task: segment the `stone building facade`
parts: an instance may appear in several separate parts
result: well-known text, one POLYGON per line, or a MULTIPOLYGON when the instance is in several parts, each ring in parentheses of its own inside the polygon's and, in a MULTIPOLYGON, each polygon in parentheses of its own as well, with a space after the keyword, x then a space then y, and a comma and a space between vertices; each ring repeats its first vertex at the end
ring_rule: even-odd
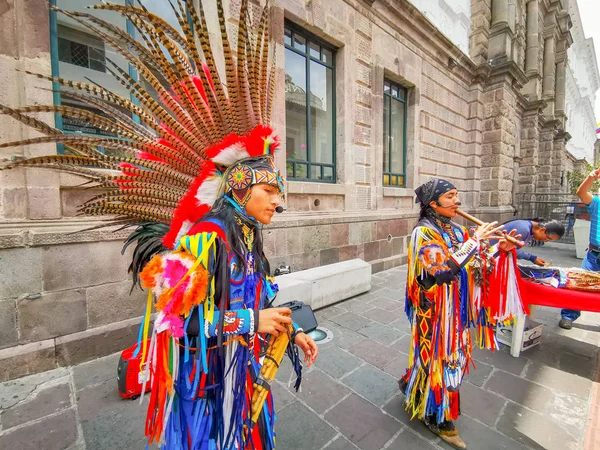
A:
MULTIPOLYGON (((567 0, 471 0, 468 54, 462 51, 408 0, 279 0, 270 12, 276 45, 279 98, 273 116, 284 147, 277 163, 289 173, 287 211, 264 230, 267 251, 274 267, 286 263, 298 270, 360 257, 378 271, 405 263, 408 235, 419 218, 412 190, 433 175, 451 179, 458 188, 465 208, 483 219, 502 220, 512 218, 514 198, 518 192, 546 192, 558 189, 561 173, 569 163, 565 155, 565 85, 567 49, 572 42, 567 0), (292 52, 325 77, 317 78, 304 101, 316 109, 331 132, 311 134, 307 145, 292 140, 291 106, 293 94, 302 93, 297 67, 286 66, 292 52), (305 162, 297 156, 313 144, 314 155, 328 153, 328 143, 333 144, 332 158, 305 162), (318 179, 308 180, 296 175, 306 168, 318 179)), ((134 342, 145 295, 136 289, 129 297, 128 260, 119 254, 125 232, 96 230, 73 233, 101 222, 76 217, 74 204, 94 193, 82 189, 76 178, 32 169, 0 172, 0 380, 77 362, 125 348, 134 342)), ((53 61, 45 0, 8 0, 0 3, 0 103, 14 106, 52 102, 51 85, 23 76, 22 70, 51 74, 53 61)), ((0 119, 0 142, 27 137, 32 133, 2 115, 0 119)), ((0 157, 25 157, 54 152, 53 147, 2 148, 0 157)), ((233 18, 239 7, 239 0, 225 2, 233 18)), ((228 22, 233 30, 237 25, 233 19, 228 22)))
POLYGON ((596 132, 597 122, 594 110, 597 92, 600 87, 600 77, 593 38, 586 38, 577 2, 570 2, 569 8, 572 24, 571 34, 573 38, 573 43, 568 50, 568 66, 566 82, 566 94, 567 130, 571 136, 566 149, 578 159, 584 158, 590 163, 594 163, 594 145, 596 141, 596 132))

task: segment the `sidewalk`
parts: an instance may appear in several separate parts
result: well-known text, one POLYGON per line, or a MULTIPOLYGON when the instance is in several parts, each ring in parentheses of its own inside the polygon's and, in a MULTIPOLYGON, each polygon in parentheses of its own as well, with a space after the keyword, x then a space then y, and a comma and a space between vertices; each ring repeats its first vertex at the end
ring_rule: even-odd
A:
MULTIPOLYGON (((450 449, 417 421, 409 421, 397 389, 397 379, 406 369, 410 337, 408 322, 403 312, 406 266, 373 275, 373 289, 368 293, 317 312, 320 325, 334 332, 334 340, 322 346, 316 366, 305 372, 302 393, 296 394, 287 389, 292 367, 285 363, 278 373, 274 389, 278 418, 276 427, 278 450, 405 449, 450 449)), ((469 449, 483 450, 518 449, 600 449, 600 414, 600 398, 597 375, 600 340, 600 314, 585 313, 570 332, 558 328, 559 310, 538 307, 535 319, 545 324, 542 344, 522 353, 519 359, 512 358, 505 348, 498 352, 474 351, 477 368, 467 375, 461 390, 462 417, 456 423, 469 449)), ((137 401, 122 400, 117 393, 115 375, 118 358, 117 354, 74 367, 58 369, 0 384, 0 448, 22 450, 86 449, 91 450, 144 449, 143 426, 146 408, 137 401)), ((580 266, 571 247, 547 245, 530 251, 558 266, 580 266)))

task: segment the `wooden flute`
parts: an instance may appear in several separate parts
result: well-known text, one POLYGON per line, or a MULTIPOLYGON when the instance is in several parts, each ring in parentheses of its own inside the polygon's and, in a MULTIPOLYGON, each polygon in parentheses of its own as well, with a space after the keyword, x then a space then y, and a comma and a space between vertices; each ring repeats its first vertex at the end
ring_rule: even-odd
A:
MULTIPOLYGON (((498 238, 504 238, 508 241, 520 248, 524 246, 525 243, 509 235, 505 232, 501 232, 500 234, 497 234, 498 238)), ((459 209, 456 209, 457 214, 474 223, 481 226, 484 222, 465 212, 459 209)))

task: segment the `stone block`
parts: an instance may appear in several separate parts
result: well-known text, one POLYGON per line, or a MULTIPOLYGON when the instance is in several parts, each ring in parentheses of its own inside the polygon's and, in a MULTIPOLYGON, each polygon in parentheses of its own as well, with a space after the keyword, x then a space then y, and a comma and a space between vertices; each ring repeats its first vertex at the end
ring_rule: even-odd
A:
POLYGON ((72 446, 78 439, 78 434, 76 416, 74 408, 60 414, 46 418, 40 421, 31 424, 6 433, 0 436, 0 448, 26 450, 63 450, 72 446))
POLYGON ((348 388, 342 384, 335 381, 329 376, 318 370, 313 370, 303 377, 302 391, 295 394, 319 414, 324 413, 331 405, 338 402, 350 392, 348 388))
POLYGON ((357 344, 350 348, 350 352, 375 366, 379 368, 382 368, 390 362, 390 349, 383 345, 372 340, 367 339, 357 344))
POLYGON ((80 391, 106 382, 112 383, 116 383, 117 372, 116 370, 120 357, 120 351, 115 354, 93 360, 73 367, 72 369, 73 379, 76 391, 80 391))
POLYGON ((16 346, 0 350, 0 382, 23 376, 40 372, 52 369, 56 367, 54 340, 45 340, 47 341, 37 342, 31 344, 16 346))
POLYGON ((301 271, 317 267, 320 263, 320 251, 315 251, 311 252, 307 252, 292 256, 292 267, 295 272, 301 271))
MULTIPOLYGON (((523 448, 529 448, 553 450, 575 449, 580 448, 576 439, 569 432, 564 429, 562 424, 550 420, 545 416, 532 411, 520 405, 509 402, 506 407, 497 425, 497 429, 521 444, 523 448), (526 423, 526 428, 522 425, 526 423)), ((511 448, 517 448, 515 443, 511 448)))
POLYGON ((312 298, 312 287, 310 281, 301 280, 293 277, 293 273, 288 275, 283 275, 276 277, 276 282, 278 285, 279 291, 273 305, 280 305, 292 301, 300 300, 308 303, 312 298))
POLYGON ((406 247, 405 248, 405 243, 406 237, 394 237, 392 240, 392 255, 399 255, 405 253, 406 247))
POLYGON ((56 413, 71 406, 71 395, 70 386, 67 381, 57 384, 51 384, 37 390, 25 401, 2 411, 2 423, 3 429, 8 429, 56 413))
POLYGON ((488 425, 493 427, 497 420, 507 401, 489 391, 477 387, 467 382, 463 382, 460 389, 461 401, 461 412, 471 417, 475 418, 488 425))
POLYGON ((100 242, 80 244, 72 244, 44 247, 41 257, 43 282, 43 290, 48 291, 63 290, 127 280, 127 269, 131 259, 129 252, 122 256, 121 252, 122 242, 115 241, 113 242, 100 242), (112 262, 107 265, 107 261, 112 262))
POLYGON ((16 308, 14 300, 0 300, 0 349, 16 344, 18 341, 18 333, 16 321, 16 308))
POLYGON ((128 280, 122 282, 105 284, 88 288, 86 290, 88 318, 89 324, 91 328, 107 324, 126 319, 143 316, 145 310, 148 293, 137 287, 130 293, 132 283, 128 280))
POLYGON ((357 246, 355 245, 348 245, 350 246, 341 247, 339 250, 339 257, 340 261, 345 261, 353 259, 355 259, 358 257, 357 250, 357 246))
POLYGON ((363 317, 357 314, 350 312, 346 312, 331 319, 331 321, 337 324, 342 327, 355 331, 357 331, 363 327, 370 322, 363 317))
POLYGON ((320 266, 333 264, 339 262, 339 253, 340 253, 338 248, 333 248, 325 250, 321 250, 320 255, 320 266))
POLYGON ((385 240, 383 240, 379 241, 379 254, 380 258, 388 258, 392 256, 393 254, 393 244, 391 241, 385 240))
POLYGON ((349 223, 343 223, 341 224, 335 224, 331 225, 331 247, 340 247, 345 246, 349 244, 349 223))
POLYGON ((366 450, 378 450, 398 432, 400 424, 367 401, 354 394, 352 394, 325 415, 325 419, 330 423, 337 427, 347 438, 361 449, 366 450), (347 413, 352 410, 352 414, 347 413))
POLYGON ((288 254, 293 254, 302 253, 302 232, 297 228, 288 228, 286 230, 285 239, 287 243, 287 250, 288 254))
POLYGON ((4 249, 0 250, 0 278, 0 298, 15 298, 30 293, 38 293, 42 291, 41 249, 37 248, 17 248, 15 249, 4 249))
POLYGON ((287 278, 310 283, 312 289, 310 299, 306 299, 306 303, 311 305, 315 309, 321 308, 349 298, 367 291, 371 288, 371 283, 370 266, 362 260, 357 259, 323 266, 286 275, 279 278, 287 278))
POLYGON ((388 402, 396 393, 398 389, 397 379, 385 372, 377 368, 370 365, 364 365, 343 379, 344 383, 356 392, 377 406, 381 406, 388 402))
POLYGON ((539 412, 543 412, 550 406, 553 396, 550 390, 539 385, 510 374, 504 373, 496 371, 486 383, 486 388, 507 398, 539 412))
POLYGON ((59 219, 61 216, 61 208, 60 189, 57 187, 40 187, 36 186, 27 188, 28 206, 28 218, 38 220, 59 219))
POLYGON ((303 229, 303 252, 309 252, 321 250, 329 248, 330 242, 330 227, 325 225, 320 226, 313 226, 307 227, 303 229))
POLYGON ((369 242, 365 243, 364 248, 364 259, 367 261, 371 261, 378 260, 380 257, 379 242, 375 241, 377 242, 369 242))
MULTIPOLYGON (((330 347, 319 350, 319 356, 315 364, 317 367, 325 372, 335 379, 340 379, 344 376, 358 367, 363 363, 360 359, 349 353, 337 347, 330 347)), ((334 334, 334 338, 340 338, 339 334, 332 330, 331 330, 334 334)))
POLYGON ((28 213, 27 206, 27 189, 24 187, 9 187, 0 189, 0 204, 2 208, 0 211, 0 216, 7 219, 22 219, 26 218, 28 213))
POLYGON ((42 294, 28 297, 18 301, 17 306, 19 315, 20 343, 33 342, 73 333, 85 330, 87 326, 87 316, 85 290, 80 289, 42 294))
POLYGON ((337 432, 322 419, 303 405, 299 403, 294 403, 284 408, 278 413, 277 428, 277 446, 283 449, 313 450, 321 448, 336 436, 337 432), (297 425, 302 423, 302 427, 297 425))
POLYGON ((60 366, 75 365, 92 359, 111 354, 129 347, 136 342, 140 323, 138 318, 123 321, 56 338, 56 363, 60 366))

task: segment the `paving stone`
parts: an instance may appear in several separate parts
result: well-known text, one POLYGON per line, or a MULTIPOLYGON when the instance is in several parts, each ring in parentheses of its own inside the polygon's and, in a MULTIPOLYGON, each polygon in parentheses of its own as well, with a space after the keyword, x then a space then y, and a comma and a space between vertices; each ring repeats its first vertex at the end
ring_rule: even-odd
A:
POLYGON ((355 449, 357 448, 353 443, 349 441, 344 437, 340 435, 339 437, 327 446, 322 449, 323 450, 344 450, 355 449))
POLYGON ((7 348, 0 350, 0 382, 14 379, 28 375, 51 370, 57 367, 55 344, 53 338, 48 340, 22 345, 7 348))
POLYGON ((83 430, 87 449, 99 449, 122 450, 145 449, 144 427, 148 401, 148 397, 145 397, 144 405, 140 405, 138 401, 125 400, 121 400, 118 408, 114 408, 106 410, 101 414, 95 416, 88 420, 82 421, 81 425, 83 430))
POLYGON ((411 334, 411 327, 407 317, 403 314, 402 315, 399 319, 398 319, 393 322, 392 322, 388 325, 402 332, 407 334, 411 334))
POLYGON ((359 333, 371 339, 379 342, 387 346, 398 339, 402 336, 402 332, 394 328, 388 326, 375 323, 370 323, 370 324, 358 330, 359 333))
MULTIPOLYGON (((78 436, 76 417, 74 409, 70 409, 57 415, 46 418, 42 420, 8 432, 0 437, 0 448, 4 449, 25 450, 63 450, 76 443, 78 436)), ((87 446, 90 449, 95 447, 87 446)))
POLYGON ((390 347, 392 349, 405 354, 409 354, 410 352, 412 338, 413 337, 409 334, 402 336, 399 340, 393 343, 390 347))
POLYGON ((343 383, 376 405, 381 406, 387 402, 390 398, 394 396, 398 389, 397 379, 385 372, 369 365, 364 365, 343 379, 343 383))
POLYGON ((573 394, 585 398, 589 396, 592 388, 592 383, 589 379, 547 366, 536 362, 533 362, 528 365, 524 376, 529 380, 536 382, 545 386, 559 390, 563 392, 573 394))
POLYGON ((518 375, 520 374, 527 363, 527 358, 522 354, 523 356, 519 358, 515 358, 510 355, 507 348, 503 348, 493 352, 489 350, 482 350, 474 346, 472 356, 476 360, 475 365, 479 361, 505 371, 518 375))
MULTIPOLYGON (((462 415, 455 423, 461 437, 470 449, 501 450, 529 450, 523 445, 472 419, 462 415)), ((442 449, 454 449, 451 446, 440 440, 438 444, 442 449)))
POLYGON ((598 359, 598 354, 599 350, 598 346, 553 333, 545 333, 542 337, 540 345, 524 352, 526 357, 539 363, 576 375, 593 380, 598 359))
POLYGON ((533 449, 558 450, 574 450, 580 448, 575 438, 564 429, 562 425, 549 420, 545 417, 537 413, 531 411, 517 404, 509 403, 505 409, 497 425, 497 429, 506 435, 525 445, 533 449))
POLYGON ((402 302, 385 298, 378 298, 370 302, 374 306, 387 311, 393 311, 395 312, 401 309, 403 312, 404 305, 402 302))
POLYGON ((461 412, 484 423, 493 427, 507 401, 491 392, 475 386, 467 382, 463 382, 460 389, 460 402, 461 412))
POLYGON ((347 310, 343 307, 338 305, 333 305, 319 310, 315 312, 315 314, 319 325, 322 319, 329 319, 333 317, 337 316, 345 312, 347 310))
POLYGON ((361 314, 374 308, 374 306, 367 301, 358 297, 353 298, 353 299, 342 302, 340 305, 347 310, 355 314, 361 314))
POLYGON ((402 427, 399 423, 391 417, 385 414, 378 408, 374 406, 365 400, 353 394, 346 399, 326 414, 325 419, 334 425, 352 442, 358 446, 361 450, 378 450, 402 427))
POLYGON ((386 449, 395 450, 423 450, 438 449, 432 443, 427 441, 412 431, 407 430, 409 429, 404 429, 389 445, 386 449))
POLYGON ((58 384, 52 383, 43 388, 36 390, 34 396, 8 409, 2 411, 1 419, 3 429, 8 429, 58 412, 71 407, 70 386, 66 379, 65 382, 58 384))
POLYGON ((278 449, 287 450, 311 450, 320 449, 338 433, 323 420, 303 405, 297 402, 284 407, 279 413, 275 426, 277 434, 277 445, 278 449))
POLYGON ((362 364, 361 360, 355 356, 343 350, 335 347, 320 350, 316 363, 316 366, 334 378, 338 379, 355 369, 362 364))
MULTIPOLYGON (((392 283, 386 283, 384 288, 377 292, 379 296, 394 300, 404 300, 406 292, 405 291, 404 284, 398 285, 397 289, 390 289, 389 285, 392 283)), ((405 282, 405 276, 403 280, 405 282)))
POLYGON ((368 339, 357 344, 350 348, 350 352, 377 367, 382 368, 390 362, 396 355, 387 347, 372 340, 368 339))
POLYGON ((363 316, 380 323, 385 324, 389 324, 401 317, 398 312, 387 311, 384 309, 378 308, 374 308, 369 310, 362 313, 363 316))
POLYGON ((368 324, 371 321, 357 314, 351 312, 347 312, 342 314, 331 319, 335 323, 341 326, 351 330, 356 331, 368 324))
POLYGON ((138 404, 137 402, 121 398, 118 392, 116 380, 114 381, 108 381, 98 385, 87 388, 76 393, 76 398, 80 419, 83 422, 91 419, 102 414, 106 411, 114 410, 116 408, 120 411, 133 403, 138 404))
POLYGON ((476 368, 470 367, 470 372, 464 376, 465 380, 477 386, 482 387, 489 377, 493 369, 493 367, 487 364, 478 361, 475 362, 476 368))
POLYGON ((340 325, 329 320, 319 321, 319 325, 328 329, 332 331, 334 335, 334 338, 332 342, 335 346, 345 349, 348 349, 358 343, 365 340, 367 338, 364 335, 360 334, 355 331, 348 329, 340 325))
POLYGON ((519 377, 500 371, 495 371, 486 384, 486 389, 497 393, 515 402, 523 405, 537 411, 543 412, 550 406, 553 393, 549 389, 519 377))
POLYGON ((112 380, 116 386, 117 370, 121 352, 119 352, 114 354, 85 363, 73 367, 73 377, 76 388, 76 390, 80 390, 112 380))
POLYGON ((401 355, 386 365, 383 369, 385 372, 389 374, 397 380, 398 379, 405 374, 408 364, 408 360, 407 356, 401 354, 401 355))
POLYGON ((0 383, 0 410, 4 410, 8 409, 32 395, 36 389, 42 389, 47 384, 54 383, 59 385, 62 377, 66 382, 68 375, 68 371, 65 367, 44 372, 0 383))
POLYGON ((285 384, 276 381, 272 384, 271 388, 274 401, 275 409, 277 412, 281 410, 288 405, 292 403, 297 401, 297 398, 287 389, 285 384))
POLYGON ((307 404, 319 414, 323 413, 334 404, 339 401, 351 391, 347 387, 333 380, 324 373, 318 370, 314 370, 302 378, 302 390, 295 395, 307 404))
POLYGON ((438 437, 430 431, 421 421, 416 418, 410 421, 410 414, 405 410, 404 397, 402 394, 397 394, 383 407, 384 411, 405 425, 422 438, 429 442, 434 442, 438 437))

